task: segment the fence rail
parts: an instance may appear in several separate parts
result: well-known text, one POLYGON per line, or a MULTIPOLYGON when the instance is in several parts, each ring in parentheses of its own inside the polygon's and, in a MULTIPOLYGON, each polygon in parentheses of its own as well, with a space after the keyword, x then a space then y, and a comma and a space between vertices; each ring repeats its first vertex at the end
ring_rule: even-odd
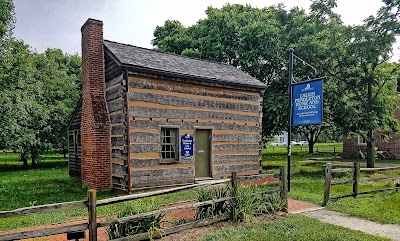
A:
POLYGON ((394 180, 400 180, 400 176, 387 177, 383 178, 370 178, 360 179, 360 173, 363 172, 373 173, 373 172, 393 170, 400 170, 400 166, 387 167, 377 168, 360 168, 360 163, 355 161, 352 168, 342 168, 332 169, 332 163, 327 163, 325 169, 324 198, 323 207, 331 200, 336 200, 341 198, 350 197, 355 197, 358 195, 375 193, 388 191, 395 190, 399 190, 400 187, 396 187, 365 191, 359 192, 359 183, 374 182, 394 180), (344 185, 347 184, 352 184, 353 189, 352 193, 335 196, 330 196, 331 186, 338 185, 344 185), (353 175, 351 180, 332 181, 332 173, 352 173, 353 175))
MULTIPOLYGON (((238 180, 250 180, 258 178, 279 177, 280 181, 279 189, 271 190, 255 193, 253 194, 270 194, 279 193, 280 200, 284 202, 284 209, 287 210, 287 182, 286 167, 280 167, 280 174, 264 174, 248 176, 239 176, 233 171, 230 179, 215 180, 207 183, 195 184, 155 191, 105 199, 97 200, 96 194, 96 190, 88 190, 88 195, 87 200, 83 201, 68 202, 28 207, 7 211, 0 212, 0 218, 5 218, 28 215, 38 213, 86 208, 88 212, 88 220, 81 223, 82 224, 66 225, 23 232, 0 234, 0 241, 4 241, 31 238, 35 238, 70 232, 82 232, 89 229, 89 241, 97 241, 97 232, 98 228, 105 227, 116 224, 124 223, 146 217, 167 213, 175 210, 187 208, 196 208, 213 204, 230 201, 235 205, 238 189, 238 180), (231 197, 221 198, 216 200, 212 200, 194 203, 180 205, 153 211, 110 220, 97 222, 98 218, 96 208, 101 206, 130 201, 138 199, 182 191, 202 187, 225 183, 231 182, 233 192, 231 197)), ((209 220, 206 219, 180 225, 154 232, 153 237, 158 237, 161 235, 169 234, 191 228, 208 225, 216 222, 228 219, 226 215, 209 220)), ((149 239, 149 233, 142 233, 127 237, 115 239, 116 240, 144 240, 149 239)))

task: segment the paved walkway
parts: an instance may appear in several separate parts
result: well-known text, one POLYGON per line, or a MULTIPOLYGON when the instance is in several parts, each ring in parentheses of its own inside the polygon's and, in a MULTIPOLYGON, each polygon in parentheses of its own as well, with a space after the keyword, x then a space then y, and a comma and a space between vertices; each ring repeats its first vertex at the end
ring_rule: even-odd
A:
POLYGON ((398 225, 385 224, 381 224, 366 220, 350 217, 344 214, 324 209, 319 209, 321 210, 309 211, 302 213, 309 217, 316 218, 324 222, 344 227, 370 234, 385 237, 393 240, 400 241, 400 226, 398 225))

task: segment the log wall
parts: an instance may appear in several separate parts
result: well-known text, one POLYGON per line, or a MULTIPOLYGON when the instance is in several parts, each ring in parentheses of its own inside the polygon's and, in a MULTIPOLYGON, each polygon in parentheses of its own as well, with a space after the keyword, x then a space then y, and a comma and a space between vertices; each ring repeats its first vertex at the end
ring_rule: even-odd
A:
POLYGON ((125 192, 128 190, 129 183, 128 174, 128 159, 127 136, 128 128, 126 110, 126 80, 124 80, 124 75, 117 67, 113 67, 114 62, 110 60, 108 63, 106 60, 106 69, 110 70, 106 75, 106 98, 111 124, 111 163, 112 185, 113 189, 125 192))
POLYGON ((79 104, 75 112, 72 120, 68 129, 69 162, 69 175, 72 177, 76 178, 81 179, 81 144, 78 140, 77 145, 76 147, 75 145, 75 138, 77 137, 76 132, 79 136, 81 118, 82 106, 83 105, 79 104), (74 149, 77 148, 77 150, 74 149))
MULTIPOLYGON (((128 103, 130 155, 131 181, 132 189, 154 186, 161 186, 193 182, 195 178, 195 158, 180 158, 175 163, 163 164, 160 153, 160 134, 162 126, 179 128, 178 132, 179 137, 187 133, 194 135, 196 128, 206 128, 212 130, 212 176, 216 178, 229 176, 233 170, 240 175, 258 174, 260 170, 260 151, 262 110, 261 105, 262 100, 261 93, 257 91, 246 91, 220 88, 159 79, 130 74, 128 78, 128 91, 127 95, 128 103)), ((112 132, 123 132, 122 127, 114 126, 112 132)))

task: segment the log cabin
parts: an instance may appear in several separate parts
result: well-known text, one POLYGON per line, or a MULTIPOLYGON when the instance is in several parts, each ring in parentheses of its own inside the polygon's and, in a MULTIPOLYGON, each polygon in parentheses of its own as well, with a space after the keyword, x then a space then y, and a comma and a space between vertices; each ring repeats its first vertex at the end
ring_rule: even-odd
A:
POLYGON ((68 131, 69 139, 69 170, 72 177, 80 178, 84 186, 99 189, 112 189, 128 193, 145 189, 187 184, 202 180, 221 178, 229 176, 233 171, 241 175, 260 174, 261 144, 262 99, 265 87, 263 83, 235 67, 226 64, 181 56, 110 41, 103 39, 103 24, 100 20, 88 19, 81 29, 82 35, 82 96, 71 119, 68 131))

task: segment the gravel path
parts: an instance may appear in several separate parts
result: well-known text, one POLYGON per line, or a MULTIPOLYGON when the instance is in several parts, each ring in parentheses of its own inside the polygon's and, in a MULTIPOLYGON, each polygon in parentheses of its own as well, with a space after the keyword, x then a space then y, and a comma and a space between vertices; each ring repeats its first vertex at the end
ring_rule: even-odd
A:
POLYGON ((329 211, 325 209, 321 209, 321 210, 305 212, 303 214, 309 217, 316 218, 324 222, 333 224, 349 228, 354 230, 358 230, 366 233, 380 236, 392 239, 393 240, 400 241, 400 226, 398 225, 385 224, 381 224, 366 220, 355 218, 349 217, 344 214, 332 211, 329 211))

